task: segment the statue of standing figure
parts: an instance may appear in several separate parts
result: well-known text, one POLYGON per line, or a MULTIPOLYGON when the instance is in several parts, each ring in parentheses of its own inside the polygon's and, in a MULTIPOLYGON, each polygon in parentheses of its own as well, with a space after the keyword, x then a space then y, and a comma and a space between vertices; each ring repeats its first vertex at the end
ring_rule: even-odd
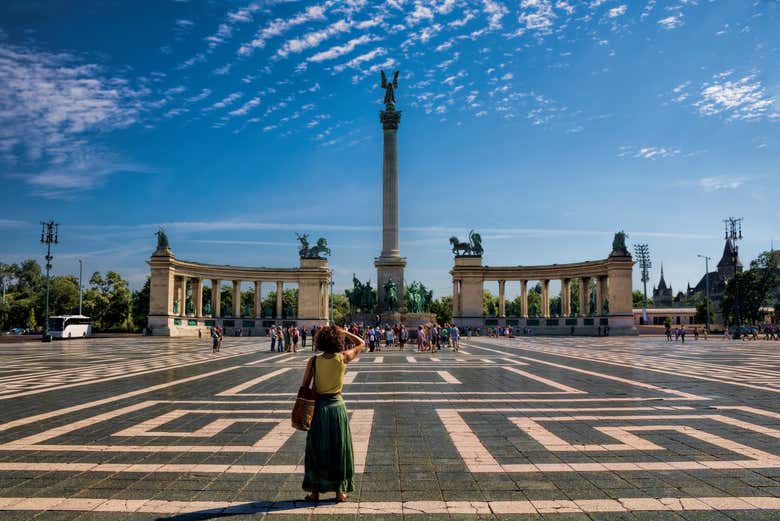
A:
POLYGON ((395 71, 392 81, 388 82, 384 70, 381 70, 381 88, 385 89, 384 104, 387 111, 395 111, 395 97, 394 93, 398 86, 398 80, 399 70, 395 71))
POLYGON ((395 283, 391 278, 384 286, 385 294, 385 306, 387 310, 391 311, 395 311, 398 306, 398 302, 397 287, 395 283))

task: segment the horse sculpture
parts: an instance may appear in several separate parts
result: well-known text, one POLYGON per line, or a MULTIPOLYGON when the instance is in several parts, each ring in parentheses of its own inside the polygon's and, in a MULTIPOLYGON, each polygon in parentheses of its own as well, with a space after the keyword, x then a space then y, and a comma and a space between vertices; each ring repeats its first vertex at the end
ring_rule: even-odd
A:
POLYGON ((332 253, 327 244, 327 240, 322 237, 318 239, 316 245, 312 246, 309 245, 308 234, 300 235, 296 234, 297 239, 301 244, 299 251, 300 258, 313 259, 321 259, 323 255, 328 256, 332 253))
POLYGON ((460 242, 454 235, 448 240, 452 246, 453 253, 457 256, 481 256, 484 251, 481 244, 481 236, 473 230, 471 230, 468 237, 470 242, 460 242))

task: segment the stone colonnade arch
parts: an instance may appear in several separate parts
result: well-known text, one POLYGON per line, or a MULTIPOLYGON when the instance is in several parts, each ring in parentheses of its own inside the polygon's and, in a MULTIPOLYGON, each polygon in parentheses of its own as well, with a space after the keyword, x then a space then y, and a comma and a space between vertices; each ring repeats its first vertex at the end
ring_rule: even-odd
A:
POLYGON ((283 324, 282 292, 285 282, 298 284, 298 312, 296 317, 285 317, 284 323, 294 323, 300 327, 308 328, 328 325, 329 288, 331 273, 326 259, 314 258, 301 258, 299 268, 240 267, 236 266, 207 264, 177 259, 169 248, 158 248, 148 262, 151 271, 148 327, 153 335, 170 336, 197 336, 199 328, 206 334, 209 327, 217 325, 223 327, 226 335, 233 335, 240 329, 246 334, 264 334, 271 324, 283 324), (254 283, 254 296, 251 316, 242 316, 240 290, 242 281, 254 283), (223 282, 233 282, 232 317, 222 317, 221 288, 223 282), (263 286, 267 283, 276 293, 274 317, 263 316, 262 303, 263 286), (203 309, 203 282, 210 279, 212 288, 212 300, 211 309, 203 309))
POLYGON ((632 311, 632 276, 633 260, 629 253, 613 251, 607 259, 567 264, 556 264, 536 266, 483 266, 481 256, 456 256, 454 266, 451 272, 453 285, 453 320, 456 324, 468 327, 501 326, 530 327, 534 333, 551 334, 595 334, 608 326, 610 334, 636 334, 632 311), (485 317, 483 311, 483 286, 485 281, 497 281, 499 286, 499 304, 497 317, 485 317), (520 308, 517 317, 507 317, 505 290, 507 281, 517 281, 520 285, 520 308), (528 281, 541 281, 541 310, 538 318, 529 317, 528 300, 528 281), (552 280, 561 280, 561 317, 551 317, 549 287, 552 280), (578 316, 573 316, 571 302, 571 287, 573 283, 579 284, 578 316), (591 280, 595 280, 596 313, 589 313, 591 280))

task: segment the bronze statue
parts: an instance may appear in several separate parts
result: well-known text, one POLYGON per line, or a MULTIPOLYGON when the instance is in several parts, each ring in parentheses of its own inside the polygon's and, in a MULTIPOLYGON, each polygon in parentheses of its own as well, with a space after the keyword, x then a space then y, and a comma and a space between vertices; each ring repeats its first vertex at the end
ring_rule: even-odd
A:
POLYGON ((381 88, 385 89, 385 95, 383 103, 385 104, 386 110, 391 111, 395 110, 395 97, 394 93, 398 86, 398 80, 399 70, 395 71, 392 82, 388 82, 386 78, 384 70, 381 70, 381 88))
POLYGON ((157 238, 157 250, 164 249, 169 249, 169 242, 166 234, 161 227, 155 234, 157 238))
POLYGON ((390 278, 384 287, 385 291, 385 306, 387 310, 392 311, 396 310, 398 306, 398 301, 397 288, 395 282, 390 278))
POLYGON ((345 292, 351 308, 352 312, 360 311, 365 313, 369 313, 373 312, 376 304, 376 294, 369 281, 364 284, 353 273, 353 289, 345 292))
POLYGON ((630 255, 630 254, 626 246, 625 241, 628 235, 622 230, 616 233, 615 233, 612 245, 612 255, 621 255, 626 256, 630 255))
POLYGON ((407 288, 405 296, 407 303, 407 308, 410 313, 423 313, 428 311, 431 305, 433 292, 426 289, 422 283, 415 281, 407 288))
POLYGON ((481 236, 472 229, 468 237, 470 242, 461 242, 453 235, 449 240, 452 246, 453 253, 457 256, 482 256, 484 251, 481 244, 481 236))
POLYGON ((322 259, 323 255, 328 256, 332 253, 327 244, 327 240, 323 237, 319 238, 315 246, 310 246, 308 240, 309 234, 300 235, 296 234, 297 239, 301 244, 299 251, 300 258, 311 259, 322 259))

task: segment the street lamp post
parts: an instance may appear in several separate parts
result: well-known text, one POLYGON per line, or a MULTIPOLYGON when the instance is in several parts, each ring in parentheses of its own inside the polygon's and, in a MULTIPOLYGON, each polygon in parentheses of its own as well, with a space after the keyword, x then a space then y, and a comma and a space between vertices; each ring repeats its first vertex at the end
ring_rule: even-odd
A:
POLYGON ((708 263, 711 257, 699 254, 697 256, 701 258, 705 259, 705 287, 706 309, 706 330, 709 335, 710 332, 710 299, 709 276, 709 272, 708 263))
POLYGON ((58 244, 58 224, 53 221, 41 222, 42 228, 40 242, 47 245, 46 266, 46 283, 45 306, 45 318, 44 333, 42 337, 42 342, 48 342, 52 340, 49 334, 48 324, 49 316, 49 303, 50 281, 50 273, 53 257, 51 253, 52 244, 58 244))
POLYGON ((83 264, 81 259, 78 260, 79 264, 79 309, 78 314, 82 316, 82 282, 83 264))
POLYGON ((648 321, 647 310, 647 283, 649 280, 649 270, 652 266, 650 258, 649 248, 647 244, 635 244, 635 251, 641 270, 641 281, 643 282, 644 290, 643 313, 642 321, 646 325, 648 321))

